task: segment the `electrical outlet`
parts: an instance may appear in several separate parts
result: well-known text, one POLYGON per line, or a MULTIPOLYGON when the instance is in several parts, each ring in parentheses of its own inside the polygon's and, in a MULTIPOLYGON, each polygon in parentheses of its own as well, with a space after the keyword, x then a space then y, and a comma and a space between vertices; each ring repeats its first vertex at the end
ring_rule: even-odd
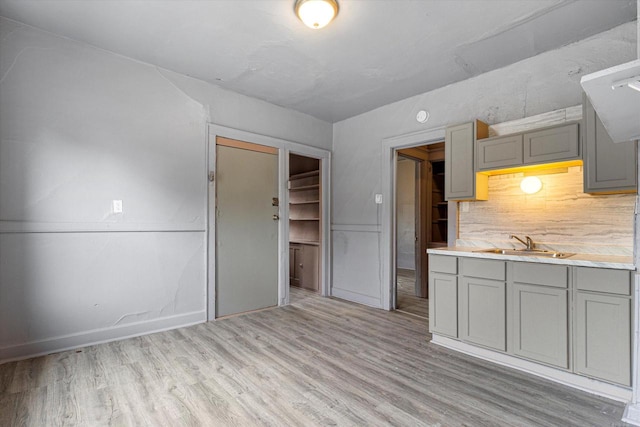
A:
POLYGON ((123 211, 123 205, 122 200, 114 200, 113 199, 112 204, 113 213, 122 213, 123 211))
POLYGON ((382 194, 375 194, 375 203, 378 204, 382 204, 382 194))

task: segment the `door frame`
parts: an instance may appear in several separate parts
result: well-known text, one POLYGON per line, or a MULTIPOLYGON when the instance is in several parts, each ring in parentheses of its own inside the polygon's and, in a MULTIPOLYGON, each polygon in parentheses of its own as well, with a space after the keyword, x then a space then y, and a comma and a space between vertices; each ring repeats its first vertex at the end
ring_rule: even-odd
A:
POLYGON ((280 220, 278 226, 278 306, 289 304, 289 226, 288 221, 289 211, 288 192, 289 156, 290 152, 321 160, 322 187, 321 198, 322 211, 321 215, 322 239, 320 267, 321 296, 330 296, 330 279, 331 275, 330 256, 330 237, 329 228, 331 151, 309 146, 299 143, 210 123, 207 130, 206 149, 206 173, 207 187, 205 209, 206 226, 205 241, 206 287, 206 298, 207 320, 211 321, 216 319, 215 303, 216 293, 216 224, 215 220, 216 168, 216 140, 217 136, 270 147, 278 149, 278 191, 280 220), (208 177, 212 172, 214 177, 212 182, 208 177))
MULTIPOLYGON (((396 231, 396 190, 398 149, 410 148, 445 141, 445 127, 439 127, 382 139, 382 188, 383 200, 388 201, 382 205, 382 228, 381 232, 382 252, 382 277, 381 286, 382 308, 386 310, 394 310, 396 305, 396 260, 397 256, 396 249, 397 240, 396 231)), ((457 204, 449 201, 448 214, 448 245, 454 244, 457 234, 457 204)))

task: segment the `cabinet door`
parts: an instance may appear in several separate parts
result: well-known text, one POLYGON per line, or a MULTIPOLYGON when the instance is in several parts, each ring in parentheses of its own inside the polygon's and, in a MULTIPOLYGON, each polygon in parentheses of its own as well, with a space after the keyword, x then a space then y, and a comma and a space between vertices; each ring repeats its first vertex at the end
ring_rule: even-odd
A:
POLYGON ((516 135, 482 140, 477 141, 476 147, 477 163, 477 170, 487 170, 510 167, 520 166, 523 162, 523 135, 516 135))
POLYGON ((580 158, 578 124, 574 124, 531 132, 524 134, 524 165, 529 164, 553 162, 576 159, 580 158))
POLYGON ((576 357, 575 372, 628 386, 630 385, 631 369, 630 355, 631 357, 630 310, 631 299, 624 297, 577 292, 576 321, 576 357))
POLYGON ((464 341, 502 351, 506 351, 506 282, 486 279, 463 277, 461 282, 460 301, 460 338, 464 341))
POLYGON ((319 251, 317 246, 307 245, 302 245, 300 266, 301 266, 300 286, 303 288, 314 291, 318 291, 319 274, 318 265, 319 267, 318 258, 319 251))
POLYGON ((476 175, 474 167, 475 150, 474 145, 477 134, 485 138, 489 128, 483 123, 478 121, 446 128, 445 145, 445 200, 488 200, 488 176, 480 174, 476 175))
POLYGON ((290 285, 295 286, 300 286, 301 270, 301 245, 290 245, 290 263, 289 267, 290 281, 290 285))
POLYGON ((456 338, 458 337, 458 295, 457 276, 448 274, 429 272, 429 328, 430 332, 444 335, 456 338))
POLYGON ((555 288, 514 283, 513 288, 512 310, 513 354, 563 368, 568 368, 568 317, 567 290, 555 288))
POLYGON ((637 165, 636 142, 632 141, 620 143, 614 143, 606 131, 588 98, 583 96, 583 118, 585 138, 584 145, 584 193, 613 192, 637 192, 637 165))

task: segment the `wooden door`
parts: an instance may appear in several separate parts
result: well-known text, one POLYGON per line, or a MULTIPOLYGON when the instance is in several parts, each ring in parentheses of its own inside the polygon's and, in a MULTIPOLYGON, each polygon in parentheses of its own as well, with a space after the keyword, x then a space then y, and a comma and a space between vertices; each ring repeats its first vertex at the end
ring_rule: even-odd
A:
POLYGON ((216 150, 216 313, 217 317, 259 309, 277 305, 278 296, 278 207, 273 205, 273 197, 278 198, 278 160, 277 149, 218 138, 216 150))

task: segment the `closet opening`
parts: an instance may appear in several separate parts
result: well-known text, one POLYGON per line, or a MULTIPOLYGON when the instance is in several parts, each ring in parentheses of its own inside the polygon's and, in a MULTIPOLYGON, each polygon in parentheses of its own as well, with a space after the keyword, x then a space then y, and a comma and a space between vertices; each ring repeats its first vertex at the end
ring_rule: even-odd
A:
POLYGON ((430 248, 447 246, 448 214, 448 204, 444 199, 444 141, 431 144, 397 150, 396 179, 396 216, 396 248, 395 309, 428 319, 428 258, 426 250, 430 248))
POLYGON ((322 243, 321 217, 322 211, 322 191, 321 160, 296 154, 289 153, 289 181, 288 185, 289 203, 289 284, 290 303, 294 303, 308 297, 310 293, 321 294, 320 279, 322 243))

